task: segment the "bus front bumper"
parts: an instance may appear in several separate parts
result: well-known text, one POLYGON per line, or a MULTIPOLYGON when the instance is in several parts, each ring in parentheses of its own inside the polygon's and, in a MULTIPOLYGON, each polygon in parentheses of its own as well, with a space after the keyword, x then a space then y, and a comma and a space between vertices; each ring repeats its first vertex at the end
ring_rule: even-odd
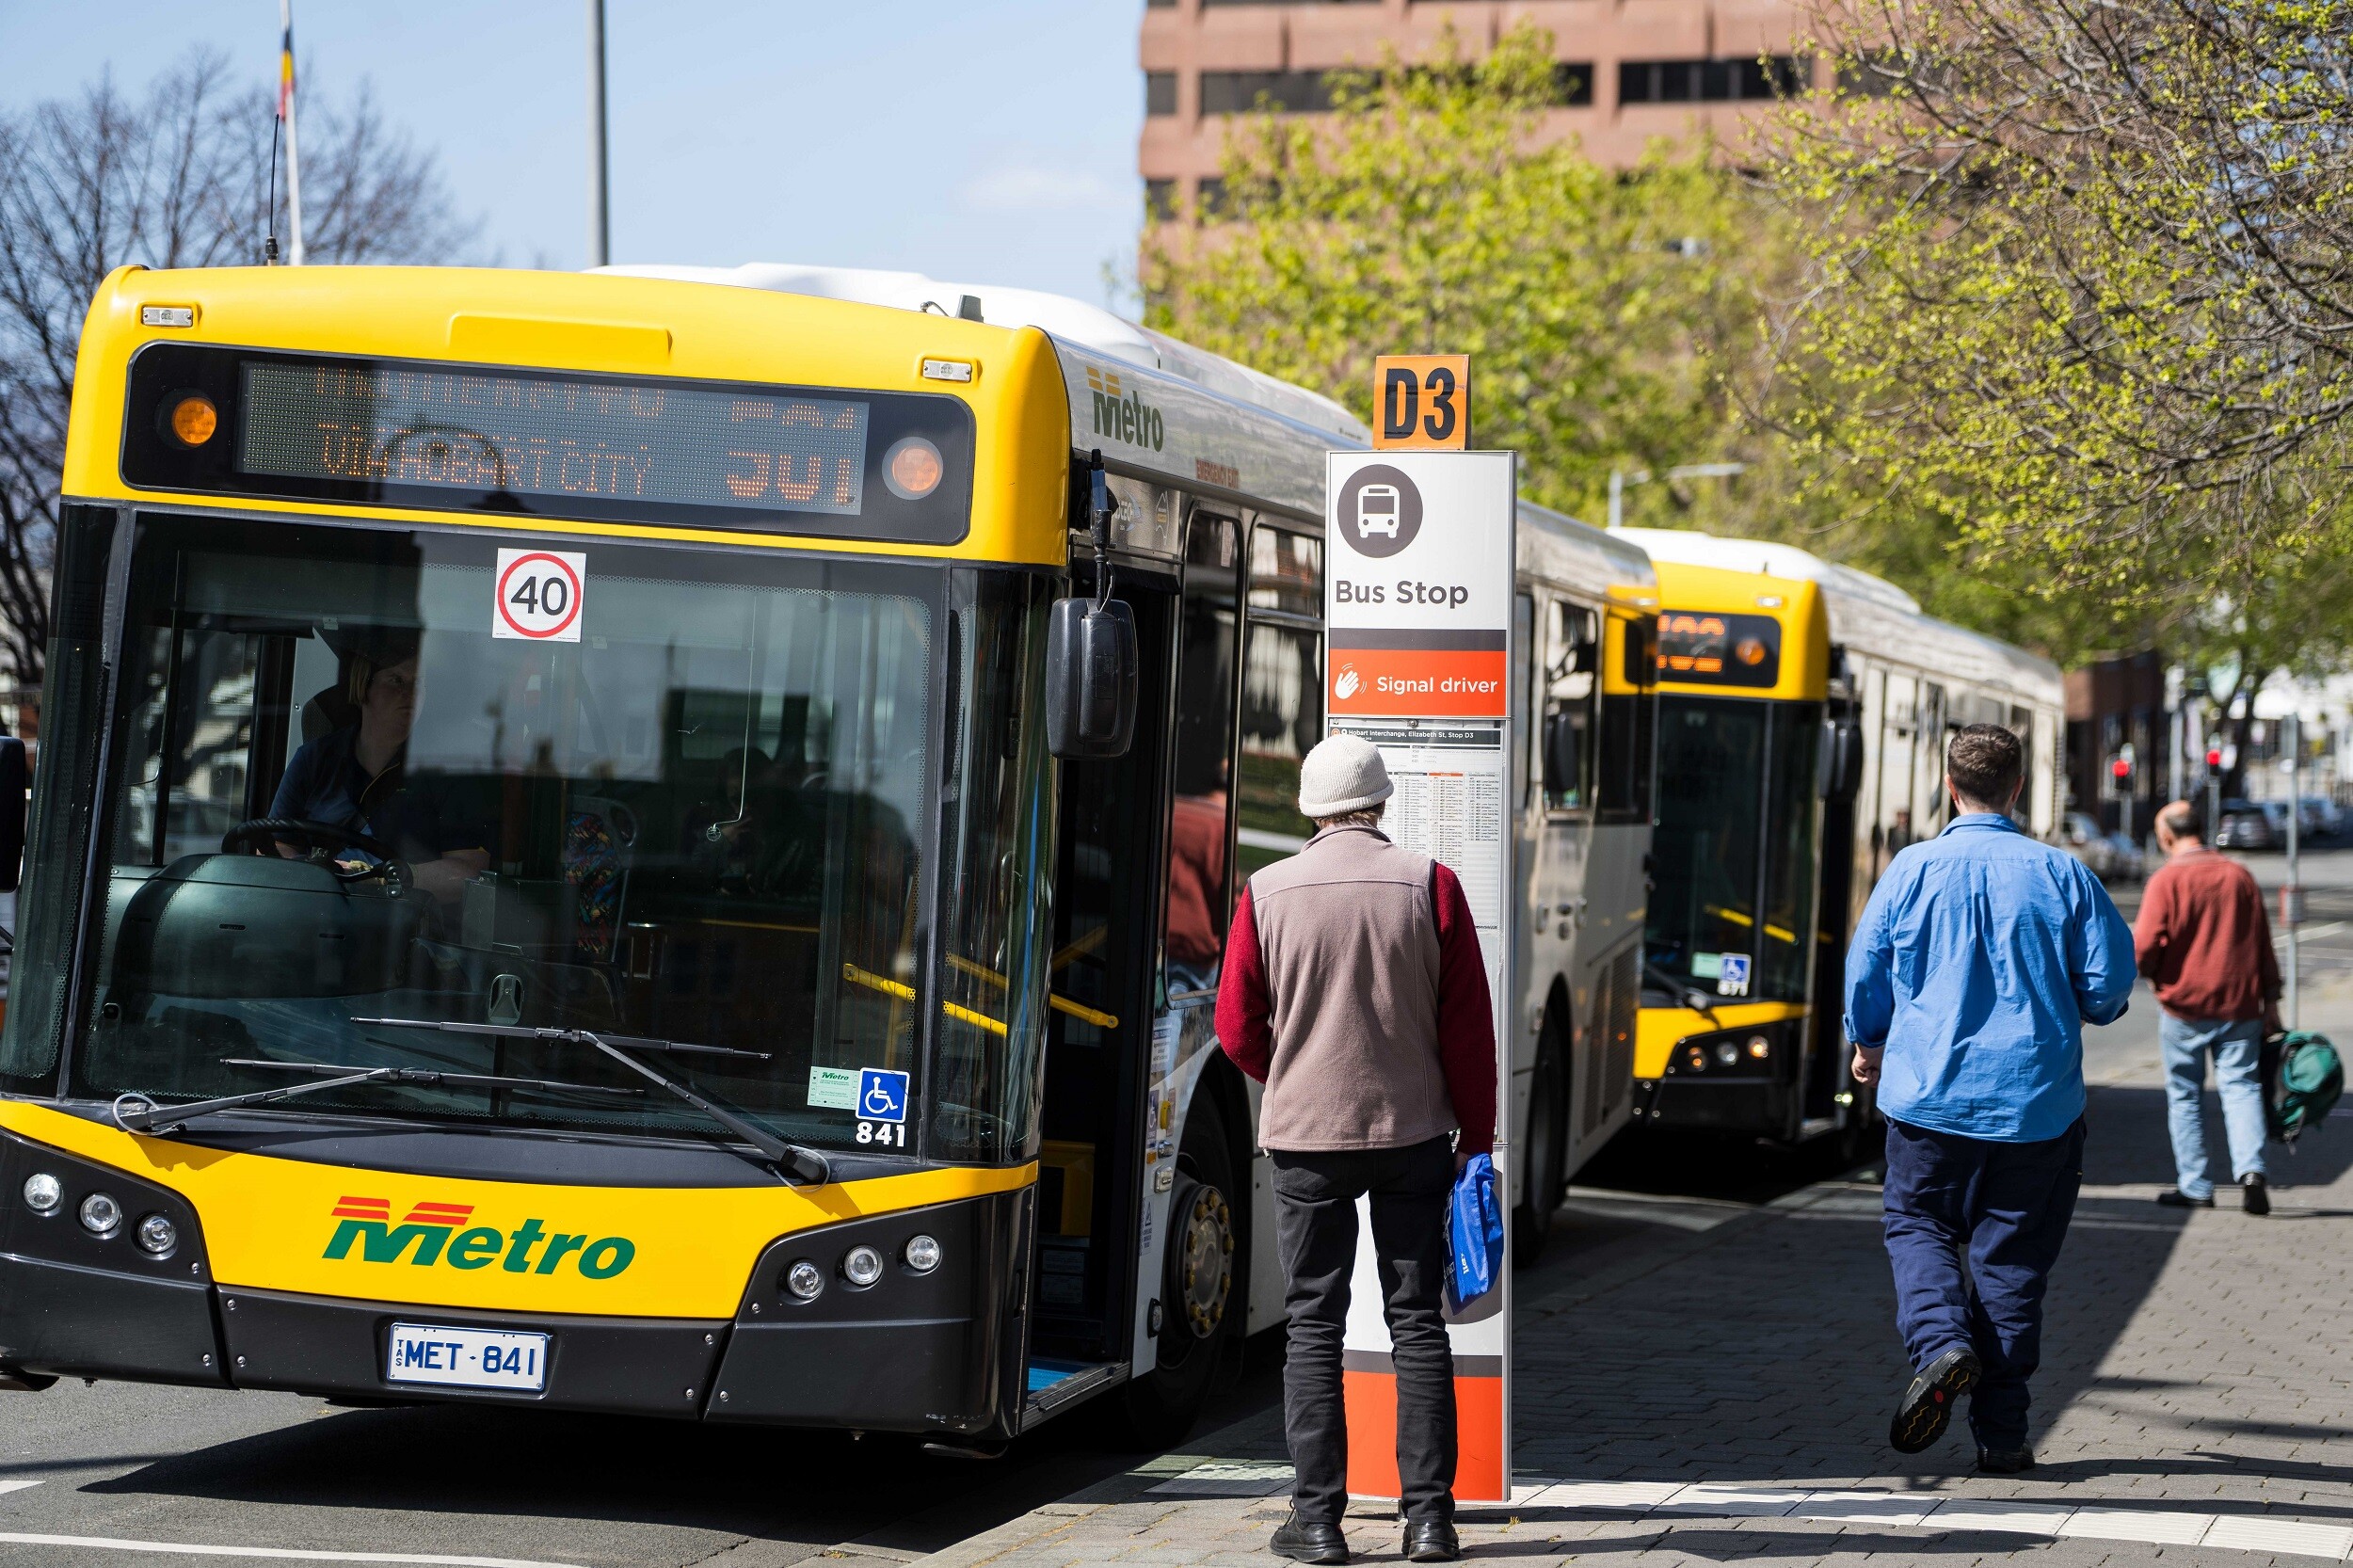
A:
POLYGON ((169 1190, 9 1134, 0 1137, 0 1371, 288 1391, 364 1402, 452 1401, 722 1421, 1010 1437, 1021 1412, 1021 1296, 1012 1260, 1026 1256, 1033 1191, 1028 1188, 837 1224, 780 1239, 760 1254, 733 1320, 653 1319, 484 1310, 317 1296, 214 1283, 195 1209, 169 1190), (539 1389, 457 1386, 389 1377, 395 1324, 546 1336, 546 1374, 539 1389), (847 1283, 840 1260, 863 1244, 885 1258, 883 1276, 862 1288, 847 1283), (123 1217, 104 1235, 82 1223, 79 1206, 96 1191, 112 1195, 123 1217), (38 1214, 20 1198, 35 1170, 56 1176, 62 1190, 54 1212, 38 1214), (783 1283, 794 1262, 818 1265, 825 1281, 815 1300, 799 1301, 783 1283), (170 1222, 175 1242, 161 1256, 137 1245, 138 1224, 151 1214, 170 1222), (905 1264, 905 1242, 920 1232, 938 1241, 939 1264, 920 1274, 905 1264))

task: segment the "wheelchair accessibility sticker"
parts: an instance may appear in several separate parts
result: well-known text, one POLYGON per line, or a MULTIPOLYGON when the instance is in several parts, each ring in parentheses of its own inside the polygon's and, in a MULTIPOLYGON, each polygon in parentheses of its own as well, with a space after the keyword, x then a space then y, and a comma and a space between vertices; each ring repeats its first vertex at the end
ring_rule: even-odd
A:
POLYGON ((905 1119, 910 1075, 904 1072, 869 1068, 861 1070, 856 1110, 861 1119, 902 1124, 905 1119))
POLYGON ((1751 958, 1747 954, 1724 953, 1721 957, 1721 967, 1718 979, 1718 994, 1729 996, 1745 996, 1749 993, 1751 958))
POLYGON ((857 1144, 904 1147, 906 1144, 906 1118, 910 1079, 906 1072, 882 1069, 860 1068, 854 1109, 858 1119, 855 1135, 857 1144))

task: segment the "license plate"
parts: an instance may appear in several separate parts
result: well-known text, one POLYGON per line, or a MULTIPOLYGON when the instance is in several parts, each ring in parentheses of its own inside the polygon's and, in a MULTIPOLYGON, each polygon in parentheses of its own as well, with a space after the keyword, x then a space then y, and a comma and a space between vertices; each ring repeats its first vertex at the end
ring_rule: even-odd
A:
POLYGON ((391 1330, 386 1375, 388 1381, 534 1391, 544 1390, 550 1336, 545 1334, 397 1323, 391 1330))

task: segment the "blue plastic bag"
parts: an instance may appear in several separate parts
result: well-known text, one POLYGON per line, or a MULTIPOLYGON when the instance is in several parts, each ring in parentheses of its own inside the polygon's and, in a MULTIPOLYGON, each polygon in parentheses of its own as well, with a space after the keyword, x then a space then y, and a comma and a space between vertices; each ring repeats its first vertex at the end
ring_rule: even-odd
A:
POLYGON ((1491 1156, 1483 1153, 1472 1156, 1456 1176, 1448 1208, 1449 1270, 1445 1289, 1447 1308, 1456 1314, 1496 1287, 1503 1263, 1505 1230, 1497 1173, 1491 1156))

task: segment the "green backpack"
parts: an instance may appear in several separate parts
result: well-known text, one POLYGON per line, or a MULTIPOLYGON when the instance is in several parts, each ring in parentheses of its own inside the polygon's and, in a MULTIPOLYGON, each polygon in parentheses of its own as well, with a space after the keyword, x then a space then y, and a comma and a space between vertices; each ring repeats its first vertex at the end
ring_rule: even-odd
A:
POLYGON ((2262 1070, 2268 1128, 2272 1136, 2293 1147, 2301 1134, 2325 1118, 2343 1094, 2345 1075, 2338 1052, 2327 1037, 2315 1032, 2298 1031, 2266 1040, 2262 1052, 2262 1070))

